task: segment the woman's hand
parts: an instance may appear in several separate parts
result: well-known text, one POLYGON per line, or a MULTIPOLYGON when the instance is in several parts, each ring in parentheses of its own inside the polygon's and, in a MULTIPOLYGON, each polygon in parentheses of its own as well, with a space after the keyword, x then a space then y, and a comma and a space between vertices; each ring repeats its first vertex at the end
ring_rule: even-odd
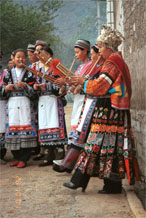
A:
POLYGON ((59 78, 55 80, 54 84, 59 87, 63 87, 61 86, 66 85, 66 78, 62 78, 64 77, 60 78, 59 78))
POLYGON ((84 77, 80 76, 73 76, 75 77, 71 77, 70 80, 71 81, 70 84, 68 85, 72 84, 70 85, 76 85, 74 86, 80 85, 84 86, 83 85, 86 79, 84 77))
POLYGON ((6 86, 5 89, 6 94, 8 91, 13 91, 14 89, 14 84, 10 84, 6 86))
POLYGON ((39 86, 39 84, 34 84, 33 87, 34 90, 38 90, 39 86))
POLYGON ((27 87, 25 82, 16 82, 15 85, 16 86, 19 88, 24 87, 22 88, 26 88, 27 87))
POLYGON ((47 89, 46 88, 46 83, 41 83, 43 84, 39 84, 39 87, 43 90, 47 89))
POLYGON ((70 86, 72 86, 74 84, 75 85, 72 80, 73 77, 66 77, 66 83, 70 86))

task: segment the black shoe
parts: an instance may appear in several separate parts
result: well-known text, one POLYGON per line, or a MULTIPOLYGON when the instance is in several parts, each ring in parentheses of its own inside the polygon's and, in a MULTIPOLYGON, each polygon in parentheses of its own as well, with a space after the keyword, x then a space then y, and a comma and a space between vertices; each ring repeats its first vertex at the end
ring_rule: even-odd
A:
POLYGON ((41 154, 40 154, 33 158, 34 161, 40 160, 43 160, 41 159, 45 156, 41 154))
POLYGON ((101 194, 108 194, 106 190, 102 189, 103 190, 99 190, 98 193, 101 194))
POLYGON ((38 146, 39 147, 32 148, 31 153, 31 155, 36 155, 40 154, 40 147, 38 146))
POLYGON ((53 169, 54 171, 62 173, 63 172, 71 173, 72 171, 72 169, 65 168, 65 167, 60 165, 54 164, 53 165, 53 169))
POLYGON ((42 167, 52 165, 52 161, 44 161, 38 165, 40 166, 38 167, 42 167))
POLYGON ((31 155, 38 155, 38 152, 35 151, 31 151, 31 155))
POLYGON ((7 163, 4 159, 0 159, 0 164, 3 165, 7 164, 7 163))
POLYGON ((85 192, 85 188, 87 187, 78 186, 71 182, 67 183, 64 183, 63 185, 68 188, 73 189, 74 189, 74 190, 78 188, 82 188, 82 192, 85 192))

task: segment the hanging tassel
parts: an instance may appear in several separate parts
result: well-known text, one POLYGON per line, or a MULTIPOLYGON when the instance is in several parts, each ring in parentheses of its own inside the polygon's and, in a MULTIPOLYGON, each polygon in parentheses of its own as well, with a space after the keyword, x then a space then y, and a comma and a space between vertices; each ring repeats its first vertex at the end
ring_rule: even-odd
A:
POLYGON ((125 159, 125 164, 127 175, 128 181, 130 185, 131 183, 130 173, 129 164, 129 160, 127 159, 125 159))

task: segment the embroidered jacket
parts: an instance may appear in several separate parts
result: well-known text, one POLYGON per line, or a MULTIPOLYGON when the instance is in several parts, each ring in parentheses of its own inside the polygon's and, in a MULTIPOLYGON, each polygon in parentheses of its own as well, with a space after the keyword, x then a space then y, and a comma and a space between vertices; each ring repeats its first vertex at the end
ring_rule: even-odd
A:
POLYGON ((89 61, 84 64, 79 65, 79 66, 76 71, 75 74, 75 75, 79 75, 84 77, 89 74, 90 73, 90 75, 90 76, 94 76, 97 72, 97 67, 96 65, 93 70, 92 67, 93 67, 93 64, 91 60, 87 60, 89 61), (91 74, 90 72, 91 70, 92 69, 92 70, 91 74))
MULTIPOLYGON (((41 84, 44 83, 46 84, 46 88, 44 90, 40 90, 42 89, 40 87, 37 92, 39 96, 44 95, 50 95, 52 94, 58 96, 59 94, 59 88, 54 84, 38 76, 36 78, 37 84, 41 84)), ((39 62, 37 62, 31 66, 33 67, 31 68, 38 70, 38 71, 43 73, 44 75, 48 75, 54 78, 57 78, 57 76, 54 76, 53 72, 52 70, 51 72, 49 67, 45 67, 44 65, 40 67, 39 66, 39 62)))
POLYGON ((110 93, 111 95, 111 105, 116 108, 119 109, 129 109, 130 107, 131 87, 131 83, 130 74, 127 66, 122 57, 121 52, 116 52, 118 53, 114 53, 104 62, 99 78, 95 80, 91 81, 87 80, 84 84, 84 91, 85 93, 97 96, 105 95, 110 93))
POLYGON ((3 79, 2 92, 3 96, 7 96, 7 98, 11 97, 12 96, 24 96, 24 95, 32 99, 36 97, 35 93, 33 89, 33 86, 36 82, 36 80, 33 74, 30 72, 24 69, 22 69, 22 72, 19 78, 19 80, 17 80, 15 71, 15 67, 6 73, 3 79), (9 84, 15 84, 17 82, 21 82, 19 81, 25 82, 27 86, 27 90, 23 88, 24 87, 18 88, 16 86, 15 90, 11 91, 8 91, 7 95, 5 92, 5 87, 9 84))

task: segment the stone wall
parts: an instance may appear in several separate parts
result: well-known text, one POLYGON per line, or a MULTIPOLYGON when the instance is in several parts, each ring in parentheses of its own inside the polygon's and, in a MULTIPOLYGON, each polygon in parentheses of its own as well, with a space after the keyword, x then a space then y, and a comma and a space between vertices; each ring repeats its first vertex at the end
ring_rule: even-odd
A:
MULTIPOLYGON (((139 165, 142 177, 142 183, 136 183, 135 188, 141 190, 138 192, 144 193, 145 188, 144 188, 146 180, 146 87, 146 28, 146 0, 114 0, 115 23, 115 27, 124 34, 125 39, 121 49, 123 52, 125 60, 129 67, 131 73, 132 83, 132 97, 131 101, 132 123, 134 133, 136 145, 137 155, 139 165)), ((146 200, 145 202, 145 208, 146 206, 146 200)))
POLYGON ((124 44, 124 56, 127 63, 130 69, 132 80, 132 97, 131 101, 132 117, 132 124, 134 129, 135 135, 136 145, 138 153, 138 159, 140 167, 141 172, 144 177, 146 177, 146 173, 145 169, 146 163, 146 87, 146 31, 146 0, 123 0, 123 21, 125 41, 124 44))

